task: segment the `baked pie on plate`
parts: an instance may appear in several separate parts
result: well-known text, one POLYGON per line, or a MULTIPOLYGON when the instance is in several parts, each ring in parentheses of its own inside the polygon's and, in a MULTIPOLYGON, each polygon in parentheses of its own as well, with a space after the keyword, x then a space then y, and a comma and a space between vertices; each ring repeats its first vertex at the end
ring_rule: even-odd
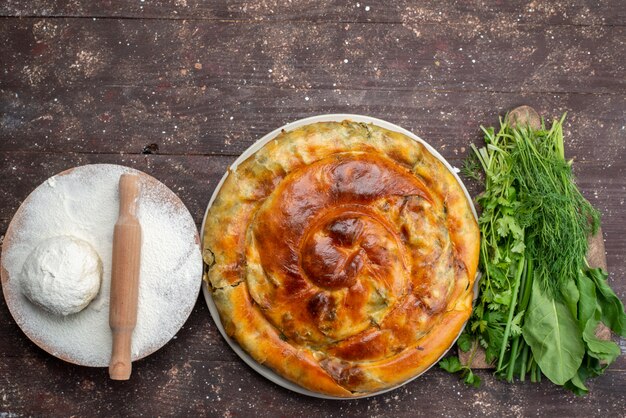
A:
POLYGON ((439 360, 455 341, 471 313, 479 248, 479 232, 471 199, 455 172, 433 148, 406 130, 377 119, 353 115, 327 115, 301 120, 274 131, 249 148, 230 168, 212 195, 203 225, 203 253, 205 265, 205 296, 215 322, 230 345, 248 364, 278 384, 306 395, 334 398, 352 398, 381 393, 415 378, 439 360))

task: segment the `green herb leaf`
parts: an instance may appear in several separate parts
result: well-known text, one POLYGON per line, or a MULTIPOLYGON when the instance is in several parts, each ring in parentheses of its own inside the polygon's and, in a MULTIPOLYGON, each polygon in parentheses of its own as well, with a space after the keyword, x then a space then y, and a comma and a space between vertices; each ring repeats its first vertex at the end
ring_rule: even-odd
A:
POLYGON ((457 341, 457 345, 461 351, 466 352, 467 352, 471 349, 472 345, 472 337, 464 331, 459 337, 457 341))
POLYGON ((479 376, 475 375, 469 368, 465 376, 464 381, 467 384, 476 388, 477 388, 481 385, 481 380, 479 376))
POLYGON ((514 245, 511 247, 511 251, 515 253, 521 254, 525 252, 526 247, 523 241, 521 240, 517 241, 516 241, 514 245))
POLYGON ((460 371, 462 368, 462 366, 458 357, 447 357, 445 358, 444 358, 439 361, 439 365, 440 367, 448 372, 453 373, 460 371))
POLYGON ((583 332, 583 337, 587 345, 587 351, 589 355, 608 364, 612 364, 621 353, 619 346, 614 342, 599 339, 595 334, 595 327, 589 327, 583 332))
POLYGON ((511 323, 511 327, 510 332, 512 337, 516 337, 522 334, 522 332, 521 323, 525 313, 525 311, 519 311, 514 317, 511 323))
POLYGON ((585 341, 587 348, 587 354, 595 358, 608 364, 611 364, 620 354, 620 349, 618 345, 612 341, 601 340, 596 335, 596 330, 601 317, 600 309, 598 308, 594 314, 593 318, 588 321, 583 332, 583 340, 585 341))

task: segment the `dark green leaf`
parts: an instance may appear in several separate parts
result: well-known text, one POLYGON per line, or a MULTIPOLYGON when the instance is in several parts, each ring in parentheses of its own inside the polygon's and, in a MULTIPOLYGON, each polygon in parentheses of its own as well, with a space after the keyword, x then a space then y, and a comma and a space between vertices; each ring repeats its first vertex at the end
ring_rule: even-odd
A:
POLYGON ((512 320, 511 324, 511 328, 510 332, 512 337, 516 337, 520 335, 521 335, 522 331, 521 325, 522 321, 523 316, 524 318, 525 311, 521 311, 516 314, 512 320))
POLYGON ((524 243, 523 240, 519 240, 515 242, 515 244, 511 247, 511 251, 515 253, 522 254, 526 248, 524 243))
POLYGON ((484 314, 484 317, 489 323, 494 324, 504 321, 504 314, 501 312, 496 312, 492 311, 484 314))
POLYGON ((579 274, 577 279, 578 281, 579 298, 578 309, 578 317, 579 327, 582 331, 586 328, 588 321, 593 320, 595 314, 599 307, 597 303, 596 294, 596 285, 586 274, 579 274))
POLYGON ((487 346, 485 350, 485 354, 486 362, 490 364, 492 363, 498 358, 500 349, 499 350, 499 346, 490 345, 488 346, 487 346))
POLYGON ((478 339, 480 346, 484 348, 482 349, 487 349, 487 348, 489 345, 487 341, 481 336, 479 336, 478 339))
POLYGON ((505 306, 498 303, 492 302, 487 305, 487 307, 488 309, 494 311, 499 310, 505 306))
POLYGON ((512 298, 511 289, 507 289, 506 291, 498 293, 494 295, 493 300, 497 303, 502 305, 509 306, 511 302, 511 296, 512 298))
POLYGON ((602 340, 597 337, 595 333, 598 324, 601 316, 600 310, 597 309, 594 317, 587 322, 585 329, 583 332, 583 338, 587 346, 587 354, 610 365, 620 354, 620 348, 615 342, 611 341, 602 340))
POLYGON ((504 337, 504 329, 497 325, 487 326, 487 333, 490 345, 497 347, 501 347, 504 337))
POLYGON ((523 238, 523 230, 518 224, 514 217, 508 215, 504 215, 496 221, 496 231, 501 237, 505 237, 510 234, 515 238, 523 238))
POLYGON ((594 332, 589 333, 585 332, 584 335, 588 350, 589 355, 608 364, 612 364, 621 352, 619 346, 615 342, 611 341, 602 340, 596 337, 594 332))
POLYGON ((595 282, 597 299, 601 309, 602 315, 602 321, 614 332, 622 337, 626 337, 626 314, 624 311, 624 307, 621 301, 615 294, 607 283, 607 273, 599 269, 587 269, 588 276, 595 282))
POLYGON ((460 371, 462 368, 462 366, 458 357, 449 357, 442 359, 439 362, 439 366, 448 372, 453 373, 460 371))
POLYGON ((578 373, 574 377, 564 384, 565 388, 570 390, 578 396, 583 396, 587 394, 588 390, 578 373))
POLYGON ((465 332, 463 332, 459 337, 457 341, 457 345, 461 351, 466 352, 467 352, 471 349, 472 343, 473 341, 471 336, 465 332))
POLYGON ((467 384, 477 388, 481 385, 481 380, 479 376, 475 375, 472 371, 468 369, 464 381, 467 384))

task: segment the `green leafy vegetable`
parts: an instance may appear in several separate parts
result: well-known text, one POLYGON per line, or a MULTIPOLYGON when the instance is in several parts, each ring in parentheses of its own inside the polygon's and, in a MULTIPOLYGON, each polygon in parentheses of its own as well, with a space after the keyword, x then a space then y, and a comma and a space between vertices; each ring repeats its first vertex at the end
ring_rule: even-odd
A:
MULTIPOLYGON (((501 120, 499 129, 482 128, 486 145, 481 148, 471 146, 473 153, 465 163, 462 171, 466 176, 484 182, 485 190, 476 200, 482 210, 478 221, 481 234, 479 266, 483 273, 478 300, 468 325, 457 343, 464 352, 477 347, 484 348, 487 361, 497 364, 496 375, 510 382, 516 377, 522 380, 540 381, 542 375, 579 395, 587 394, 586 379, 600 375, 621 352, 614 342, 600 340, 595 334, 598 323, 604 323, 619 335, 626 336, 626 317, 623 304, 607 284, 607 274, 601 270, 589 268, 586 259, 587 237, 597 231, 600 215, 582 195, 575 184, 570 161, 564 160, 563 117, 547 129, 543 123, 541 128, 513 127, 501 120)), ((476 385, 477 379, 469 368, 456 359, 442 359, 442 367, 454 373, 460 372, 465 382, 476 385)))
POLYGON ((608 275, 600 269, 589 269, 589 277, 593 280, 596 285, 599 306, 601 310, 602 320, 611 330, 622 337, 626 337, 626 316, 622 302, 608 285, 606 281, 608 275))
POLYGON ((461 372, 461 377, 466 384, 476 387, 479 387, 481 382, 480 377, 474 374, 470 368, 462 365, 457 357, 448 357, 439 361, 439 366, 443 369, 451 373, 461 372))
POLYGON ((598 308, 595 283, 590 279, 588 274, 580 274, 577 278, 577 286, 579 293, 579 302, 577 305, 577 316, 579 324, 579 328, 584 330, 587 324, 594 316, 598 308))
POLYGON ((524 338, 530 347, 543 374, 556 384, 562 385, 575 376, 582 362, 585 349, 580 328, 565 305, 559 301, 549 298, 546 293, 542 292, 536 281, 533 285, 532 295, 523 331, 524 338))
POLYGON ((620 355, 620 350, 618 345, 612 341, 600 340, 595 333, 599 317, 594 321, 589 321, 583 333, 583 339, 587 346, 587 351, 590 356, 610 364, 620 355))
POLYGON ((468 334, 464 333, 459 337, 457 341, 457 345, 462 351, 467 352, 471 349, 472 344, 472 340, 470 336, 468 334))
POLYGON ((443 369, 451 373, 455 373, 461 371, 463 367, 460 361, 457 357, 447 357, 439 361, 439 366, 443 369))

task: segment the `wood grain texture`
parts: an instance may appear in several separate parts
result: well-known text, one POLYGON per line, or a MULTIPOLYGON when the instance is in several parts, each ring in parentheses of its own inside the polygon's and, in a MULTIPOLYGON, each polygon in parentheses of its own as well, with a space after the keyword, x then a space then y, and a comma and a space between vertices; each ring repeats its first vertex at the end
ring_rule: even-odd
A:
POLYGON ((289 121, 314 114, 334 112, 352 112, 387 118, 425 137, 436 146, 464 144, 475 138, 479 124, 497 122, 496 115, 522 103, 530 103, 545 115, 557 116, 569 110, 573 135, 570 153, 580 158, 625 157, 626 145, 619 137, 626 114, 626 49, 619 45, 626 36, 626 27, 590 28, 569 27, 553 39, 539 28, 503 32, 495 29, 491 35, 463 35, 469 29, 437 24, 421 30, 419 36, 403 25, 261 24, 68 19, 0 19, 0 37, 7 51, 7 59, 0 62, 4 74, 0 81, 0 150, 25 150, 51 152, 139 152, 149 143, 158 143, 160 153, 237 155, 265 133, 289 121), (595 142, 597 147, 581 147, 583 137, 595 142), (513 59, 498 59, 502 49, 508 50, 513 59), (579 155, 581 149, 596 155, 579 155), (295 40, 277 42, 271 39, 295 40))
POLYGON ((1 19, 0 38, 7 49, 2 86, 53 85, 59 90, 98 84, 108 86, 144 86, 166 91, 178 87, 241 87, 270 86, 274 88, 427 91, 477 91, 570 92, 618 94, 626 91, 626 82, 623 77, 626 54, 623 47, 626 26, 566 26, 553 28, 536 25, 511 26, 497 21, 487 22, 483 25, 440 23, 419 24, 403 23, 265 22, 156 21, 137 19, 38 19, 1 19))
MULTIPOLYGON (((626 300, 626 32, 626 6, 623 0, 523 1, 476 0, 343 2, 338 0, 237 0, 103 1, 6 0, 0 4, 0 122, 0 240, 20 202, 47 177, 77 165, 106 162, 132 166, 158 178, 180 196, 199 225, 214 187, 235 157, 264 134, 289 121, 316 114, 342 112, 367 114, 394 122, 422 136, 458 167, 470 144, 481 141, 479 124, 497 124, 497 116, 520 104, 531 104, 541 115, 558 116, 567 110, 566 148, 585 196, 601 211, 611 284, 622 300, 626 300)), ((510 385, 494 380, 488 372, 479 372, 485 383, 479 390, 465 387, 453 377, 435 368, 402 389, 371 399, 344 402, 321 401, 296 395, 271 384, 242 363, 223 341, 201 299, 175 340, 153 355, 136 363, 131 382, 109 382, 106 370, 74 367, 47 355, 24 336, 0 301, 0 415, 15 415, 162 416, 173 415, 244 416, 353 415, 358 416, 483 415, 622 416, 626 398, 626 356, 621 356, 605 375, 591 382, 591 395, 580 399, 547 383, 510 385)), ((469 182, 472 194, 479 190, 469 182)))
POLYGON ((340 0, 314 0, 292 1, 270 0, 224 0, 207 2, 202 0, 135 1, 131 0, 94 2, 87 0, 62 1, 58 0, 42 0, 35 2, 24 0, 6 0, 0 7, 0 16, 65 16, 88 17, 120 17, 150 19, 175 19, 279 21, 324 21, 396 23, 406 21, 421 23, 468 22, 478 24, 483 22, 504 21, 510 23, 537 23, 553 25, 625 25, 626 15, 619 1, 603 0, 542 1, 456 0, 429 0, 418 2, 407 0, 388 1, 384 0, 370 0, 358 2, 348 2, 340 0))
POLYGON ((0 101, 6 110, 1 119, 0 151, 107 153, 140 153, 148 144, 157 143, 159 154, 212 155, 238 155, 260 137, 288 122, 312 115, 337 112, 365 114, 385 119, 411 130, 438 148, 460 151, 464 147, 480 138, 480 126, 497 124, 497 115, 520 103, 531 102, 548 115, 558 116, 566 111, 570 114, 565 127, 568 138, 568 155, 582 161, 587 160, 604 161, 613 165, 626 156, 626 144, 621 137, 626 116, 626 96, 609 95, 605 96, 570 94, 451 92, 393 92, 362 90, 308 90, 260 88, 228 89, 174 88, 168 92, 160 92, 147 88, 98 86, 93 88, 64 90, 53 96, 43 90, 3 89, 0 101), (125 140, 110 141, 111 137, 125 140))

